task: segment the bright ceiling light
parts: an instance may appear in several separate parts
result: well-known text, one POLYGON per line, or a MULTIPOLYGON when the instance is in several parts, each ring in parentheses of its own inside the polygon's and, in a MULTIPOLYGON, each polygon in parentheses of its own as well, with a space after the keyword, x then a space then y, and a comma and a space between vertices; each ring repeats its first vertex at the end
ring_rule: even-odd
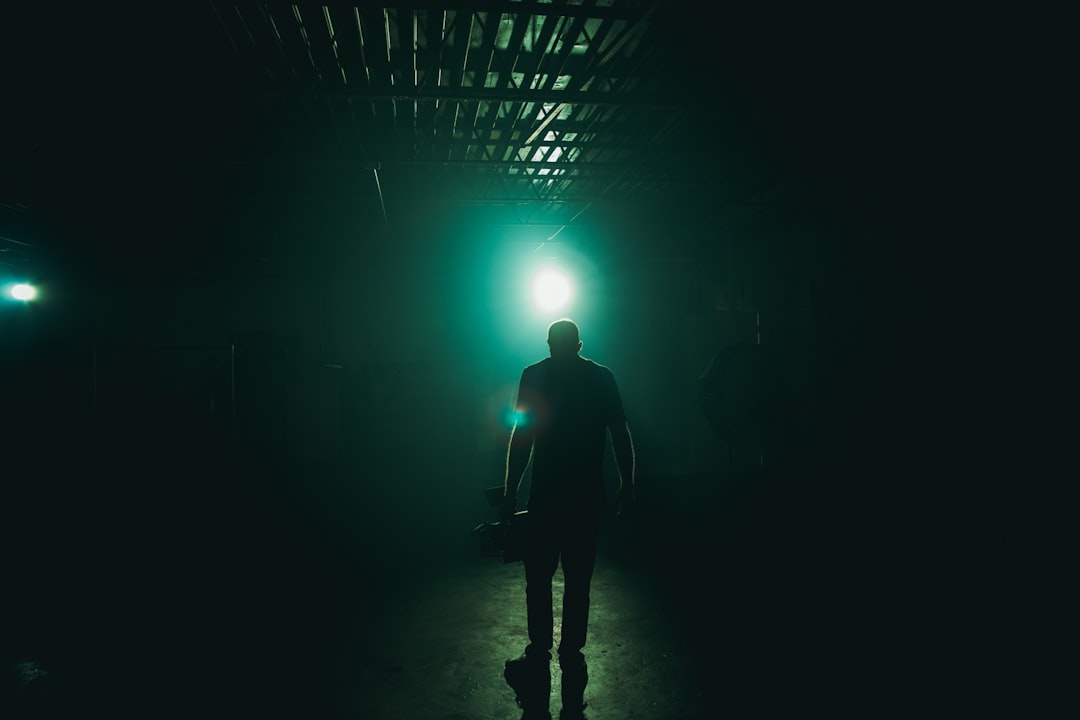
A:
POLYGON ((562 273, 552 270, 546 270, 537 275, 533 283, 532 290, 533 301, 537 309, 546 312, 554 312, 565 308, 569 302, 571 294, 571 288, 568 280, 562 273))

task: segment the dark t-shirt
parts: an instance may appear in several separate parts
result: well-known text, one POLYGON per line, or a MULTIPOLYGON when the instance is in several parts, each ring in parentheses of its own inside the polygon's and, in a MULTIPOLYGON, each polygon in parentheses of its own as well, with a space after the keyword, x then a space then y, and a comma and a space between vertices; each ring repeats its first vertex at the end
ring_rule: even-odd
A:
POLYGON ((565 359, 547 358, 524 369, 520 382, 517 403, 518 423, 533 433, 532 480, 529 502, 530 510, 556 505, 602 503, 604 491, 603 468, 608 426, 625 423, 625 415, 613 373, 602 365, 576 355, 565 359))

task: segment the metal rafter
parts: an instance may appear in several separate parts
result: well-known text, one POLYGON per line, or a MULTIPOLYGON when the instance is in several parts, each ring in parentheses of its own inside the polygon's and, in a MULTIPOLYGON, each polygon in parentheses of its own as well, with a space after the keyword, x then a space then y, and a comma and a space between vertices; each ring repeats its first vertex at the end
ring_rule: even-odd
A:
POLYGON ((279 153, 269 145, 261 162, 291 162, 294 155, 313 167, 396 167, 398 171, 384 180, 388 192, 420 187, 405 182, 405 170, 449 166, 469 175, 481 199, 525 195, 529 202, 554 203, 583 193, 603 197, 661 192, 708 177, 692 154, 692 145, 673 137, 686 108, 701 105, 701 98, 667 88, 686 87, 664 76, 665 50, 678 40, 653 21, 662 2, 614 0, 601 6, 594 0, 579 3, 495 0, 462 6, 448 2, 388 1, 382 5, 301 2, 288 5, 254 1, 213 3, 216 23, 225 30, 231 51, 258 67, 281 131, 290 135, 279 153))

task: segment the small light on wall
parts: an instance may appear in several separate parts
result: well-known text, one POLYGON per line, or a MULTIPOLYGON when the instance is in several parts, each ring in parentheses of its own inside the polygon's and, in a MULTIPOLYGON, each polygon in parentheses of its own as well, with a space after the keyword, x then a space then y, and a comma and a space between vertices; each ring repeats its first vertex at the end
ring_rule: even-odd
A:
POLYGON ((25 283, 18 283, 10 287, 9 293, 13 299, 25 302, 33 301, 37 297, 38 293, 37 289, 32 285, 25 283))

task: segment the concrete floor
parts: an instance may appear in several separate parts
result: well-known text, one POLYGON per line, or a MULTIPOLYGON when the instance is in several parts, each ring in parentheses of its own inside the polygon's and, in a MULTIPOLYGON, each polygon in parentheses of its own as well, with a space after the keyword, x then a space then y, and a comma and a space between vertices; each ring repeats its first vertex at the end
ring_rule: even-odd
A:
MULTIPOLYGON (((285 499, 237 502, 242 492, 214 507, 175 494, 166 506, 163 496, 135 485, 115 488, 116 496, 161 509, 160 514, 104 513, 120 504, 96 496, 96 518, 75 496, 52 506, 37 519, 38 537, 23 532, 11 576, 17 580, 5 626, 5 717, 301 717, 341 719, 498 720, 521 716, 502 674, 504 660, 519 655, 526 643, 523 566, 483 555, 471 528, 484 517, 460 517, 461 522, 409 524, 390 512, 336 534, 326 528, 343 525, 322 511, 308 512, 285 499)), ((818 702, 809 695, 811 671, 792 674, 793 649, 808 638, 779 638, 776 631, 801 624, 809 595, 766 598, 781 586, 772 581, 748 591, 733 546, 719 553, 723 536, 713 517, 663 513, 663 503, 643 504, 633 521, 608 520, 594 579, 588 657, 587 717, 593 720, 789 717, 783 710, 818 702), (782 657, 767 657, 768 647, 784 648, 782 657)), ((559 666, 553 661, 552 713, 559 715, 559 666)), ((822 647, 816 664, 826 666, 842 639, 835 635, 836 647, 822 647)), ((561 576, 556 575, 556 603, 560 602, 561 576)), ((206 497, 205 487, 187 497, 206 497)))
MULTIPOLYGON (((522 567, 487 558, 477 558, 443 565, 425 582, 416 584, 386 612, 383 622, 362 631, 372 650, 350 660, 347 669, 349 679, 346 704, 350 718, 488 718, 498 720, 521 717, 512 692, 502 679, 502 662, 521 653, 524 643, 524 583, 522 567)), ((671 630, 671 620, 657 594, 624 569, 611 562, 602 562, 595 573, 588 653, 591 679, 587 694, 588 718, 703 718, 699 710, 700 694, 691 681, 686 655, 680 651, 681 638, 671 630)), ((553 685, 551 707, 556 717, 559 709, 559 667, 552 661, 553 685)), ((557 576, 554 601, 560 602, 562 586, 557 576)))
MULTIPOLYGON (((465 512, 437 496, 420 499, 427 517, 400 511, 409 486, 398 486, 399 498, 373 497, 373 486, 357 486, 368 498, 366 515, 349 516, 344 492, 334 492, 333 509, 265 478, 230 476, 230 483, 181 469, 150 482, 140 473, 119 473, 112 484, 50 481, 45 475, 8 492, 4 506, 5 598, 1 643, 4 718, 325 718, 329 720, 507 720, 521 716, 502 674, 504 660, 519 654, 525 643, 523 567, 482 556, 472 531, 485 509, 479 490, 465 512)), ((711 718, 860 718, 960 717, 982 705, 1030 704, 1030 698, 987 683, 989 660, 972 660, 960 636, 944 621, 951 563, 920 565, 918 584, 909 549, 867 502, 862 513, 839 512, 834 499, 780 483, 758 482, 736 497, 721 498, 696 480, 648 478, 636 517, 606 524, 593 586, 586 716, 591 720, 693 720, 711 718)), ((558 665, 553 663, 552 715, 558 716, 558 665)))
MULTIPOLYGON (((464 531, 457 537, 436 537, 431 547, 413 542, 407 536, 366 547, 367 564, 348 562, 349 552, 338 553, 283 535, 252 538, 187 557, 183 546, 128 545, 119 537, 104 556, 101 547, 67 548, 67 557, 25 569, 23 596, 14 598, 22 621, 10 626, 17 641, 6 646, 6 717, 273 717, 483 719, 519 718, 521 713, 501 675, 505 659, 519 655, 525 643, 523 566, 480 555, 477 539, 464 531)), ((591 681, 586 695, 589 718, 708 718, 687 647, 669 604, 648 578, 604 552, 595 573, 588 657, 591 681)), ((559 669, 553 661, 552 712, 557 718, 559 669)), ((561 575, 556 575, 555 602, 561 602, 561 575)))

